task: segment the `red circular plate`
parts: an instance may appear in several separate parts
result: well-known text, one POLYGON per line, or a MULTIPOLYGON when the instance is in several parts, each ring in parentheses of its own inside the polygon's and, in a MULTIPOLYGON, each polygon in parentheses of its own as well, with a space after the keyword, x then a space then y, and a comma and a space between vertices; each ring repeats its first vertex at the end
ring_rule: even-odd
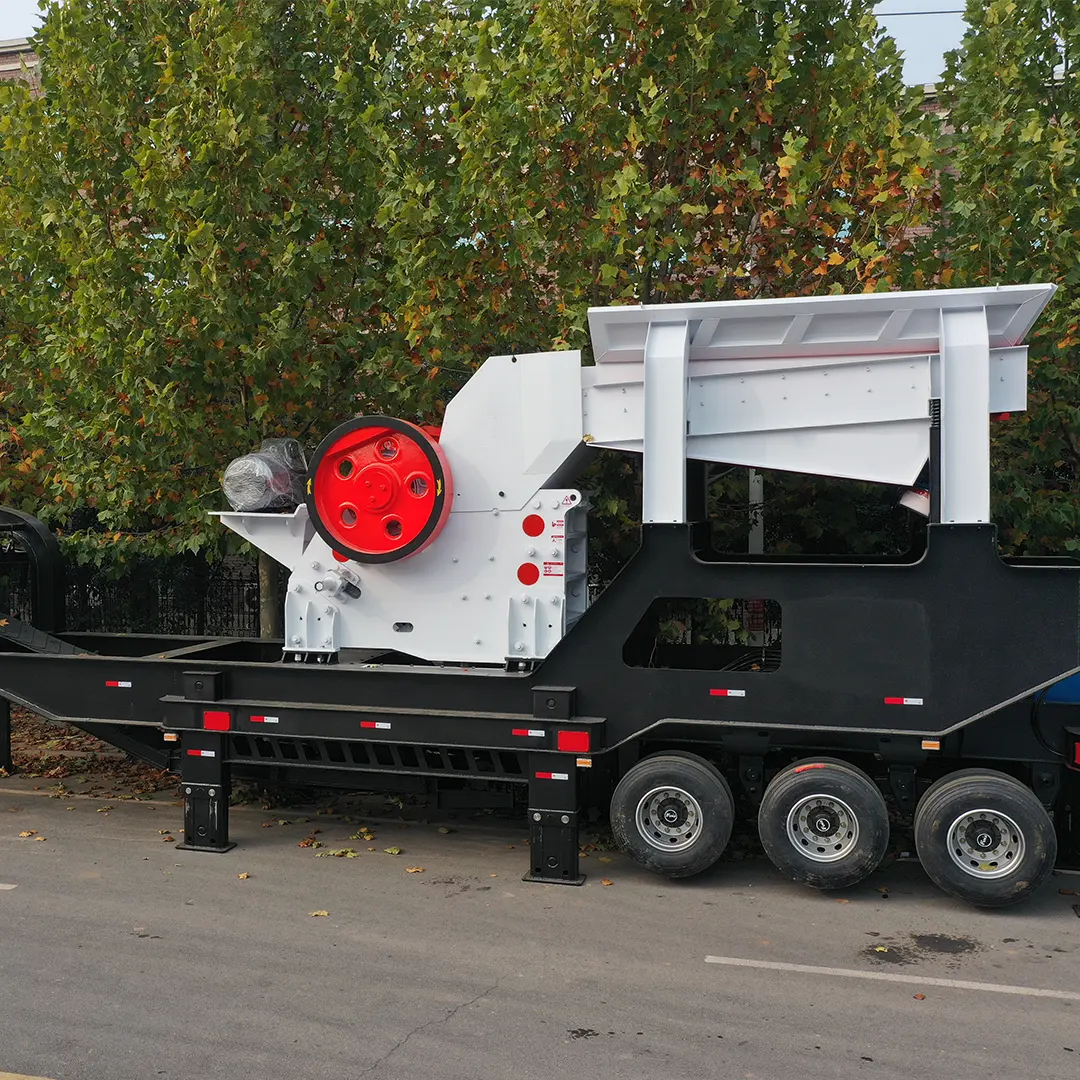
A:
POLYGON ((424 549, 444 526, 451 507, 450 472, 439 443, 425 431, 405 421, 384 417, 361 417, 338 427, 325 438, 316 452, 309 474, 308 509, 315 527, 333 549, 361 562, 381 562, 399 560, 424 549))

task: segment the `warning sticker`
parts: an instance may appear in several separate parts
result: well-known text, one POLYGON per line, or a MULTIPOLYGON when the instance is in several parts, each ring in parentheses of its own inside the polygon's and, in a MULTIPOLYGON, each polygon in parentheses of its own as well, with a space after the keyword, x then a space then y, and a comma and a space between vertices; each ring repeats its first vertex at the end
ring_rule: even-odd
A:
POLYGON ((543 577, 564 577, 564 562, 545 562, 543 565, 543 577))

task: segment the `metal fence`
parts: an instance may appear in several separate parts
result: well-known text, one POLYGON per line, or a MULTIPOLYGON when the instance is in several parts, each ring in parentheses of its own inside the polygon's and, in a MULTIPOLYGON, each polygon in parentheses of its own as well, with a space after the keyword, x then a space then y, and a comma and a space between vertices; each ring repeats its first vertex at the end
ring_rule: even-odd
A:
MULTIPOLYGON (((232 558, 210 562, 197 556, 136 560, 120 577, 91 567, 68 565, 66 573, 67 631, 72 632, 123 633, 149 633, 169 635, 258 637, 259 631, 259 590, 257 564, 254 559, 232 558)), ((0 552, 0 609, 20 619, 30 619, 29 565, 11 554, 5 559, 0 552)))

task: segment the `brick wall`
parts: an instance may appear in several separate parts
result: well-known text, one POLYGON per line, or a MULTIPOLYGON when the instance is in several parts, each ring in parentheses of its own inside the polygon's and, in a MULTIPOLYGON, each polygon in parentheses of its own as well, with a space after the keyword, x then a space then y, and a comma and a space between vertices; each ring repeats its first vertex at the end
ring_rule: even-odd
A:
POLYGON ((0 81, 26 80, 36 86, 38 82, 38 57, 31 49, 26 39, 12 39, 10 40, 0 40, 0 81))

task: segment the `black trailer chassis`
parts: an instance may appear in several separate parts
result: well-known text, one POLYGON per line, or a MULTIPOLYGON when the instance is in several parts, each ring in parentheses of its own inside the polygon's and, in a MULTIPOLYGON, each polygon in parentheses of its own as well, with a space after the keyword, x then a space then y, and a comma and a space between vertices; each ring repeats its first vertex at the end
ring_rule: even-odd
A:
MULTIPOLYGON (((37 593, 54 606, 32 626, 9 617, 0 628, 0 696, 52 719, 71 722, 180 775, 185 811, 185 849, 227 851, 230 780, 237 773, 355 789, 431 782, 527 786, 532 881, 580 883, 578 830, 583 808, 604 803, 618 779, 650 753, 688 750, 719 768, 743 803, 756 808, 772 775, 794 760, 826 754, 861 767, 908 813, 931 781, 963 767, 993 768, 1026 783, 1055 818, 1061 865, 1076 866, 1080 706, 1049 699, 1048 690, 1080 670, 1080 564, 1067 560, 1002 560, 992 526, 931 525, 925 551, 911 562, 713 556, 701 526, 646 526, 640 550, 547 659, 530 671, 455 668, 374 655, 361 662, 316 664, 283 654, 280 641, 65 634, 54 604, 60 568, 29 519, 3 512, 0 526, 36 536, 37 593), (783 639, 778 665, 661 667, 637 638, 653 601, 684 598, 768 598, 783 609, 783 639)), ((6 731, 0 724, 0 765, 6 731)))

